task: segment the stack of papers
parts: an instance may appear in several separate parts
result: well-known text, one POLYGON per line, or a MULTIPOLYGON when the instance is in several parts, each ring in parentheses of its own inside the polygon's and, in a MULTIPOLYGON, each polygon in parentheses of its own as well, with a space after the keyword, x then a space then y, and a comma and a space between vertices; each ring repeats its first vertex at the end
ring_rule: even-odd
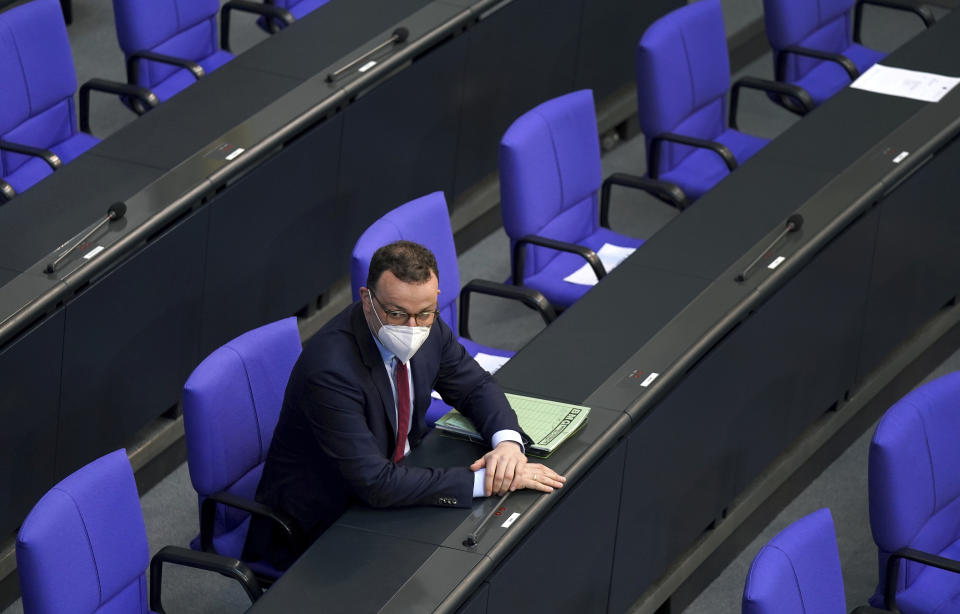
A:
MULTIPOLYGON (((588 419, 590 408, 507 393, 505 396, 517 415, 521 429, 533 440, 533 444, 527 447, 526 451, 528 455, 544 458, 548 456, 582 427, 588 419)), ((468 419, 454 409, 436 422, 436 428, 443 432, 477 441, 482 441, 482 437, 468 419)))
POLYGON ((960 79, 953 77, 874 64, 851 84, 852 88, 888 95, 903 97, 930 102, 938 102, 957 85, 960 79))
MULTIPOLYGON (((635 251, 636 248, 616 246, 617 245, 606 243, 596 252, 607 273, 611 271, 635 251)), ((588 263, 578 269, 573 273, 563 279, 567 282, 581 285, 594 286, 598 281, 596 275, 588 263)))

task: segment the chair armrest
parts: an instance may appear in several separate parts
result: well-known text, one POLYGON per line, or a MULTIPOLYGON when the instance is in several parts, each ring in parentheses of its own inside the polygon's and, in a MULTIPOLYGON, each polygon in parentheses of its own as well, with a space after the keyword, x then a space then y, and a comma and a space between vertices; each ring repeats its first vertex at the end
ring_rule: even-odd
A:
POLYGON ((792 84, 748 76, 740 79, 733 84, 731 91, 729 118, 729 126, 737 130, 737 114, 740 89, 745 87, 792 98, 798 105, 800 115, 804 115, 812 111, 815 105, 811 96, 806 90, 799 86, 792 84))
POLYGON ((232 9, 260 15, 266 17, 270 33, 276 33, 278 29, 275 24, 274 20, 282 21, 288 26, 294 23, 295 19, 287 9, 270 4, 257 3, 246 0, 230 0, 224 4, 221 10, 221 49, 230 52, 230 16, 232 9))
POLYGON ((55 153, 49 150, 30 146, 3 140, 0 140, 0 150, 4 150, 24 155, 41 158, 55 171, 62 167, 63 164, 61 158, 55 153))
POLYGON ((600 225, 609 229, 609 205, 611 190, 613 185, 642 190, 671 206, 683 211, 689 204, 686 196, 680 187, 674 184, 654 179, 623 173, 613 173, 604 180, 601 187, 600 216, 600 225))
POLYGON ((127 57, 126 67, 128 83, 135 85, 139 82, 139 60, 148 60, 173 65, 187 70, 198 80, 205 75, 204 69, 197 63, 183 58, 162 54, 147 50, 143 50, 135 52, 127 57))
POLYGON ((146 110, 154 108, 159 102, 154 93, 142 86, 95 78, 87 81, 79 88, 79 104, 80 128, 83 132, 91 133, 89 122, 90 104, 90 91, 98 91, 137 99, 143 104, 146 110))
POLYGON ((2 179, 0 179, 0 204, 3 204, 12 200, 16 193, 14 189, 9 183, 2 179))
POLYGON ((788 54, 792 54, 810 57, 836 63, 842 66, 852 81, 856 79, 859 75, 859 71, 853 61, 841 54, 813 49, 797 46, 788 46, 781 50, 777 58, 776 74, 781 77, 785 74, 786 68, 786 61, 788 54))
POLYGON ((593 250, 579 245, 535 235, 526 235, 517 241, 514 246, 513 261, 513 274, 512 278, 514 285, 523 285, 523 272, 525 261, 525 252, 523 248, 527 243, 556 250, 574 253, 584 258, 593 270, 598 280, 605 276, 606 271, 598 256, 593 250))
POLYGON ((929 28, 935 23, 936 19, 928 7, 924 6, 918 6, 894 0, 858 0, 855 5, 853 35, 854 42, 861 43, 861 33, 862 13, 863 5, 868 4, 912 13, 916 15, 923 21, 925 28, 929 28))
POLYGON ((286 515, 258 502, 250 500, 222 491, 210 495, 205 498, 201 506, 200 534, 202 551, 210 553, 215 552, 213 544, 213 532, 217 503, 245 511, 251 514, 267 518, 280 527, 292 547, 296 549, 302 549, 302 538, 295 522, 286 515))
POLYGON ((651 139, 651 154, 649 164, 649 176, 656 178, 663 141, 669 141, 690 146, 711 150, 721 157, 731 173, 738 165, 735 157, 728 147, 718 142, 672 133, 661 133, 651 139))
POLYGON ((960 574, 960 562, 950 559, 910 548, 903 548, 890 555, 887 562, 884 592, 885 606, 888 610, 899 613, 896 603, 896 596, 899 572, 899 559, 905 559, 951 572, 960 574))
POLYGON ((185 548, 173 546, 165 546, 152 559, 150 565, 150 609, 157 614, 165 614, 161 603, 162 568, 164 563, 170 563, 219 573, 240 583, 253 603, 264 593, 252 570, 242 561, 207 552, 199 552, 185 548))
POLYGON ((490 295, 519 301, 539 313, 545 324, 549 325, 557 318, 556 310, 545 296, 535 289, 518 286, 514 286, 475 278, 465 285, 460 292, 459 317, 459 335, 464 338, 471 339, 468 325, 470 296, 474 293, 490 295))

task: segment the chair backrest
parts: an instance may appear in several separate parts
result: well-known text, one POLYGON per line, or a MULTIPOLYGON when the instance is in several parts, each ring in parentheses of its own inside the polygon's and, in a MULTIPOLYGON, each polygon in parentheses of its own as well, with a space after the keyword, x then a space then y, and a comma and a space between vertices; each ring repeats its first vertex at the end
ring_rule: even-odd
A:
MULTIPOLYGON (((851 15, 854 0, 807 0, 800 2, 793 0, 764 0, 764 14, 767 36, 775 55, 788 46, 799 46, 838 53, 842 53, 852 44, 851 15)), ((776 75, 779 80, 793 81, 799 79, 822 61, 816 59, 791 54, 787 60, 784 74, 776 75)))
MULTIPOLYGON (((287 381, 301 350, 301 345, 296 318, 290 317, 249 331, 214 351, 196 367, 184 385, 183 412, 189 471, 192 483, 201 501, 210 494, 222 491, 253 500, 281 408, 287 381)), ((246 513, 219 506, 214 535, 233 530, 248 517, 246 513)))
MULTIPOLYGON (((47 148, 76 134, 77 129, 73 93, 78 88, 68 36, 60 4, 55 0, 33 0, 0 13, 0 116, 0 139, 43 148, 47 148)), ((32 158, 4 151, 0 153, 0 177, 10 174, 32 158)))
POLYGON ((846 610, 842 573, 832 517, 828 509, 821 509, 795 522, 782 531, 759 551, 748 572, 743 595, 742 610, 743 614, 845 614, 846 610))
MULTIPOLYGON (((639 120, 647 141, 648 161, 651 138, 662 133, 677 133, 714 141, 726 128, 726 93, 730 85, 730 67, 721 5, 719 0, 701 0, 670 12, 649 26, 638 43, 636 57, 639 120)), ((665 142, 658 169, 650 170, 659 174, 673 169, 696 149, 665 142)))
POLYGON ((149 550, 140 502, 132 470, 125 450, 117 450, 92 462, 64 479, 44 495, 29 514, 19 532, 16 544, 16 557, 24 610, 33 614, 104 614, 142 612, 147 609, 145 568, 149 565, 149 550))
MULTIPOLYGON (((213 54, 217 49, 218 42, 217 25, 217 14, 220 8, 219 0, 113 0, 117 34, 120 46, 126 56, 138 51, 148 50, 197 62, 213 54)), ((137 84, 150 89, 180 69, 173 65, 156 62, 142 62, 137 84)))
MULTIPOLYGON (((592 90, 581 90, 544 102, 515 120, 501 139, 499 150, 499 167, 502 217, 505 230, 513 243, 529 233, 575 243, 595 232, 598 226, 597 194, 602 182, 598 129, 592 90)), ((542 248, 527 247, 524 275, 534 274, 548 264, 559 252, 542 248)))
POLYGON ((440 294, 438 298, 438 308, 443 319, 452 329, 456 330, 457 317, 456 302, 460 289, 460 283, 456 253, 447 205, 443 193, 438 191, 411 201, 392 210, 368 227, 356 242, 351 257, 351 284, 354 301, 359 299, 359 288, 366 285, 370 262, 375 251, 382 246, 398 240, 407 240, 421 244, 433 252, 438 264, 440 294))
MULTIPOLYGON (((871 530, 879 551, 879 582, 877 596, 882 595, 885 581, 887 559, 890 553, 906 547, 938 554, 960 539, 960 450, 960 371, 943 376, 916 388, 891 407, 880 421, 871 444, 869 456, 869 491, 871 530)), ((925 569, 921 564, 902 563, 898 591, 910 586, 925 569)))

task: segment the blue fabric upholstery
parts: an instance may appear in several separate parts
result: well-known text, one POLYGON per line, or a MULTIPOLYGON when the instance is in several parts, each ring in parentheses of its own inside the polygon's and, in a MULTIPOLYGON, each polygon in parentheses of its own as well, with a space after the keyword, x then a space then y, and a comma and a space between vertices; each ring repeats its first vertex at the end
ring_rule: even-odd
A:
MULTIPOLYGON (((960 371, 939 378, 913 390, 889 409, 878 425, 870 447, 869 470, 870 516, 873 536, 879 550, 879 586, 870 603, 882 607, 888 554, 907 547, 960 561, 960 447, 956 444, 960 436, 960 371)), ((960 575, 918 564, 901 562, 896 605, 906 614, 957 612, 960 604, 960 575)))
MULTIPOLYGON (((69 42, 61 8, 58 0, 34 0, 0 13, 0 97, 0 139, 53 151, 59 155, 64 163, 68 163, 100 141, 96 137, 78 131, 73 95, 77 86, 69 42)), ((40 158, 2 151, 0 155, 0 177, 10 183, 19 194, 54 171, 40 158)))
MULTIPOLYGON (((586 246, 596 250, 605 242, 621 246, 638 247, 644 240, 630 238, 600 227, 597 194, 602 182, 598 133, 592 90, 582 90, 553 99, 539 105, 514 121, 501 139, 499 157, 501 212, 505 230, 511 240, 511 251, 517 240, 527 235, 536 235, 586 246)), ((575 254, 527 245, 523 285, 540 290, 554 305, 570 306, 591 287, 564 282, 563 278, 587 262, 575 254)))
POLYGON ((139 498, 132 470, 125 451, 118 450, 96 460, 64 479, 43 496, 27 517, 19 532, 16 545, 16 554, 24 611, 33 614, 115 614, 147 611, 145 570, 149 562, 149 550, 139 498))
MULTIPOLYGON (((460 289, 460 282, 455 245, 446 202, 442 192, 435 192, 409 202, 392 210, 368 227, 355 244, 351 260, 351 284, 354 300, 360 300, 359 287, 365 286, 370 263, 374 253, 379 248, 394 241, 407 240, 421 244, 431 251, 436 258, 439 272, 440 293, 438 297, 438 308, 441 317, 453 331, 457 331, 457 300, 460 289)), ((459 340, 472 357, 481 352, 506 357, 512 356, 513 352, 493 349, 461 337, 459 340)), ((433 398, 425 418, 431 426, 451 408, 438 399, 433 398)))
MULTIPOLYGON (((673 133, 722 143, 729 148, 740 165, 766 144, 769 140, 741 133, 727 127, 726 93, 730 85, 730 68, 720 0, 702 0, 673 11, 653 23, 644 33, 637 47, 637 80, 639 115, 641 126, 647 140, 648 162, 651 158, 651 139, 663 133, 673 133)), ((658 168, 649 168, 650 175, 678 184, 690 199, 697 199, 729 173, 724 161, 713 151, 672 143, 663 143, 658 168)))
MULTIPOLYGON (((852 42, 851 11, 855 2, 851 0, 764 0, 764 15, 768 39, 774 51, 774 63, 777 70, 777 58, 782 49, 791 46, 797 46, 840 54, 852 60, 860 74, 887 55, 852 42)), ((785 73, 776 75, 777 79, 798 85, 808 91, 816 104, 820 104, 850 83, 850 78, 846 71, 837 63, 794 54, 790 54, 785 65, 785 73)))
MULTIPOLYGON (((266 456, 279 415, 288 378, 302 348, 295 318, 287 318, 247 332, 214 351, 194 370, 184 386, 183 401, 184 422, 190 475, 200 503, 210 494, 222 491, 253 501, 266 456)), ((241 557, 250 515, 233 508, 218 506, 213 538, 216 552, 235 558, 241 557)), ((280 573, 262 563, 250 562, 253 570, 269 577, 278 577, 280 573)), ((190 545, 199 550, 199 537, 190 545)))
POLYGON ((781 532, 762 548, 755 558, 748 573, 743 594, 742 614, 845 614, 846 610, 842 573, 832 517, 828 509, 821 509, 795 522, 781 532))
MULTIPOLYGON (((127 57, 138 51, 150 51, 195 62, 201 65, 206 73, 212 72, 235 56, 218 48, 217 17, 221 5, 217 0, 113 0, 118 42, 127 57)), ((167 63, 140 60, 137 84, 151 90, 161 102, 168 99, 197 80, 189 71, 167 63)))

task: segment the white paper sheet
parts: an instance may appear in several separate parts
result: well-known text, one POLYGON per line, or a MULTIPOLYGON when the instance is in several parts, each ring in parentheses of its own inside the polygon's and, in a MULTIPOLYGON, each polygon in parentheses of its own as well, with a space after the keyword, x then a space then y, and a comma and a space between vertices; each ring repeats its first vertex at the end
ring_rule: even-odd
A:
MULTIPOLYGON (((617 245, 606 243, 596 252, 607 273, 611 271, 630 255, 634 252, 636 248, 616 246, 617 245)), ((589 264, 585 264, 571 274, 564 278, 565 282, 590 286, 595 285, 598 281, 595 274, 589 264)))
POLYGON ((850 87, 882 94, 903 97, 930 102, 938 102, 960 82, 960 78, 885 66, 880 64, 875 64, 854 81, 850 87))
MULTIPOLYGON (((492 374, 496 373, 509 359, 509 357, 503 357, 480 352, 474 358, 482 368, 492 374)), ((432 391, 431 396, 439 400, 442 400, 440 396, 436 391, 432 391)))

